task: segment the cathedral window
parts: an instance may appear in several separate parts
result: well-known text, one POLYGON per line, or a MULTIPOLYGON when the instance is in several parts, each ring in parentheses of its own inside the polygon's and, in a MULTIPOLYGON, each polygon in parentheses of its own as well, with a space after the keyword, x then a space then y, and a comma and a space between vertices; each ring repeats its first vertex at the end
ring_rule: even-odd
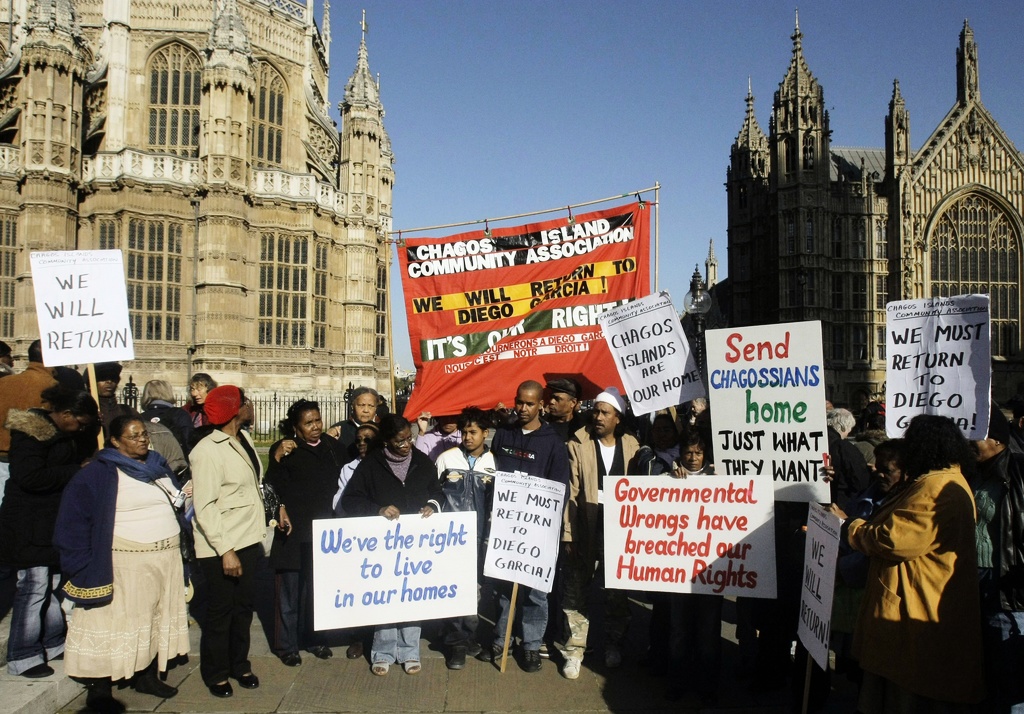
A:
POLYGON ((17 255, 18 251, 17 240, 17 215, 1 215, 0 220, 0 338, 13 338, 15 333, 14 323, 15 317, 15 296, 17 255))
POLYGON ((851 283, 851 308, 855 310, 866 310, 868 307, 868 282, 869 276, 865 275, 853 275, 850 277, 851 283))
POLYGON ((128 229, 128 238, 125 253, 127 272, 126 284, 130 321, 134 340, 180 341, 180 325, 182 281, 183 225, 175 222, 149 219, 130 219, 128 229))
POLYGON ((739 208, 743 209, 747 207, 747 190, 746 186, 740 185, 737 192, 739 208))
POLYGON ((866 228, 865 221, 862 219, 856 222, 854 239, 851 247, 850 258, 866 258, 866 228))
POLYGON ((876 288, 875 293, 876 301, 875 308, 879 310, 885 310, 888 299, 888 275, 878 275, 876 278, 876 288))
POLYGON ((886 330, 884 326, 876 327, 876 351, 877 359, 882 361, 886 360, 886 330))
POLYGON ((831 325, 832 336, 831 345, 832 359, 837 360, 846 360, 845 337, 845 327, 842 325, 831 325))
POLYGON ((326 345, 327 313, 327 267, 328 245, 324 243, 316 243, 315 248, 313 305, 313 349, 324 349, 326 345))
POLYGON ((868 342, 867 344, 868 328, 866 325, 854 325, 851 329, 851 348, 852 358, 856 360, 868 360, 868 342))
POLYGON ((281 166, 284 122, 285 84, 280 74, 269 64, 261 62, 256 71, 257 84, 254 100, 252 128, 252 146, 251 151, 254 164, 260 167, 281 166))
POLYGON ((309 243, 306 237, 266 232, 261 233, 258 335, 259 344, 283 347, 307 347, 308 304, 309 243))
POLYGON ((970 194, 953 203, 938 220, 931 239, 930 266, 931 295, 945 297, 962 294, 985 293, 990 295, 991 341, 991 355, 1006 357, 1017 354, 1019 350, 1020 297, 1017 285, 1020 261, 1020 238, 1014 225, 1002 208, 986 197, 970 194))
POLYGON ((875 259, 887 259, 887 249, 886 226, 885 221, 878 219, 875 224, 875 259))
POLYGON ((796 252, 796 224, 794 219, 791 215, 787 220, 787 224, 786 237, 787 235, 786 251, 788 254, 792 254, 796 252))
POLYGON ((804 135, 803 144, 803 169, 808 170, 814 168, 815 158, 814 137, 810 134, 804 135))
POLYGON ((118 248, 118 223, 116 220, 104 219, 98 221, 98 249, 103 250, 111 250, 118 248))
POLYGON ((783 144, 785 167, 787 174, 796 171, 798 158, 796 140, 791 136, 785 138, 783 144))
POLYGON ((831 249, 832 257, 841 258, 843 253, 843 237, 842 222, 840 218, 835 218, 832 225, 832 244, 831 249))
POLYGON ((149 124, 148 147, 153 150, 188 157, 198 157, 200 120, 201 78, 202 65, 197 55, 180 44, 170 44, 158 51, 150 60, 149 73, 149 124))
POLYGON ((845 308, 845 285, 844 276, 838 274, 832 276, 832 309, 841 310, 845 308))
POLYGON ((375 348, 375 357, 384 358, 388 357, 387 342, 387 269, 383 263, 378 262, 377 271, 376 296, 376 323, 377 333, 375 348))
POLYGON ((808 217, 805 224, 805 252, 810 253, 814 252, 814 222, 812 217, 808 217))

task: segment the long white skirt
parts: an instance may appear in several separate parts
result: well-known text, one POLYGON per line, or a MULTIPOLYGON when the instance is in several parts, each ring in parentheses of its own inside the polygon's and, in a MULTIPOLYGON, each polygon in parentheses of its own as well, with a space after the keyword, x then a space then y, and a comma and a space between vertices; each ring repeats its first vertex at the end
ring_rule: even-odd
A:
POLYGON ((128 679, 158 658, 160 671, 166 669, 168 661, 189 653, 189 638, 182 565, 177 536, 154 543, 137 543, 113 537, 113 598, 108 605, 89 608, 77 606, 72 611, 65 648, 65 671, 70 676, 96 678, 128 679))

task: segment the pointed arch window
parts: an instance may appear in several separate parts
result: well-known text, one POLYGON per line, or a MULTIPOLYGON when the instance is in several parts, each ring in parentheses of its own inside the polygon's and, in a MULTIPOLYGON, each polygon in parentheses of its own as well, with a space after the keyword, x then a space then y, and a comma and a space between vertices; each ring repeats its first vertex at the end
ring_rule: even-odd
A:
POLYGON ((796 171, 798 159, 796 140, 791 136, 784 138, 784 157, 786 172, 789 173, 796 171))
POLYGON ((199 144, 202 63, 196 54, 181 44, 174 43, 161 48, 150 58, 149 73, 149 112, 148 145, 152 150, 188 157, 197 157, 199 144))
POLYGON ((803 168, 806 170, 813 169, 815 162, 815 155, 814 136, 811 134, 806 134, 803 139, 803 151, 802 155, 803 161, 803 168))
POLYGON ((982 195, 968 194, 949 206, 938 220, 932 236, 930 256, 930 283, 932 296, 949 296, 974 293, 986 293, 990 296, 991 338, 991 352, 993 356, 1009 357, 1018 354, 1020 347, 1020 315, 1021 309, 1018 279, 1021 254, 1021 237, 1001 207, 982 195))
POLYGON ((254 98, 251 153, 254 165, 261 167, 279 167, 282 163, 282 151, 284 127, 285 83, 280 74, 268 63, 260 62, 256 71, 257 84, 254 98))

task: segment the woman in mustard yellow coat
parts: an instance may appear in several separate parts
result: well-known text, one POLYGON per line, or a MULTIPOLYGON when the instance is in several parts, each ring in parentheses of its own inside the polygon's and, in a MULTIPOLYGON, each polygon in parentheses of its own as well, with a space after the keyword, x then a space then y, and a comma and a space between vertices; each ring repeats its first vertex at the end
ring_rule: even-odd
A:
POLYGON ((967 441, 950 418, 922 414, 912 420, 905 434, 904 470, 909 481, 877 510, 870 520, 856 519, 849 523, 849 544, 870 557, 868 580, 854 638, 854 653, 865 673, 858 710, 866 714, 891 711, 932 713, 969 711, 983 696, 982 657, 975 543, 975 503, 962 471, 974 463, 967 441))

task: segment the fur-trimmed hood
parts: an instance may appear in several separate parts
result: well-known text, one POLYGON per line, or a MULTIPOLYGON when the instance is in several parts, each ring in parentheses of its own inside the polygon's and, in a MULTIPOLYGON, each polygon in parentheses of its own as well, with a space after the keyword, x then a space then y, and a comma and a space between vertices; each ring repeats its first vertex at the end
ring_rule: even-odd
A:
POLYGON ((44 411, 35 409, 23 410, 11 409, 8 413, 6 428, 11 431, 19 431, 40 442, 47 442, 58 436, 59 432, 57 428, 44 411))

